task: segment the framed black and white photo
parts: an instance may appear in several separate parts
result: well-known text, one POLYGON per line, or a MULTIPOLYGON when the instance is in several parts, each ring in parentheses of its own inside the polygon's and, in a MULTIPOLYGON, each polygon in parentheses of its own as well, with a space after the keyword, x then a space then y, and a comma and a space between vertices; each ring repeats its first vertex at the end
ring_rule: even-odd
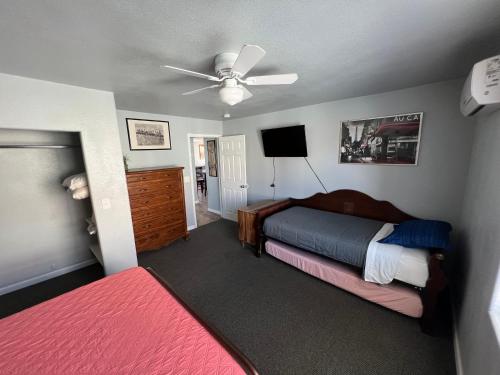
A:
POLYGON ((356 120, 342 121, 341 126, 339 163, 344 164, 400 165, 417 165, 418 159, 423 113, 419 112, 356 120))
POLYGON ((146 120, 140 119, 126 118, 130 149, 131 150, 171 150, 171 144, 169 122, 165 121, 146 120))
POLYGON ((207 142, 208 160, 208 164, 209 176, 213 177, 217 177, 218 175, 217 165, 216 146, 216 141, 214 140, 208 140, 207 142))

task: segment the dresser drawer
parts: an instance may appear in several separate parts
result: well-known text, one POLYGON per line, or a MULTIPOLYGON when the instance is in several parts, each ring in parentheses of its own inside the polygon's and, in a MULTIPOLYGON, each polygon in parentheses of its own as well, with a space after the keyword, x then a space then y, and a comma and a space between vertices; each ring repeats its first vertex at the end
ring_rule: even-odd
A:
POLYGON ((141 234, 135 236, 135 241, 137 252, 156 249, 160 248, 186 235, 187 231, 185 223, 173 225, 167 227, 159 228, 153 232, 141 234))
POLYGON ((134 234, 146 233, 159 230, 159 229, 167 226, 185 223, 184 216, 182 210, 172 214, 163 214, 149 218, 142 219, 133 221, 134 234))
POLYGON ((173 202, 163 203, 156 205, 145 207, 138 207, 132 210, 132 216, 134 221, 139 220, 151 218, 160 216, 164 214, 169 214, 173 215, 179 213, 183 215, 184 213, 184 209, 182 205, 182 201, 178 198, 177 203, 173 202))
POLYGON ((159 194, 155 193, 151 194, 138 195, 130 196, 130 205, 133 212, 136 208, 150 209, 150 207, 155 206, 162 204, 172 207, 183 207, 184 198, 183 194, 175 193, 168 193, 164 192, 159 194))
POLYGON ((155 180, 153 181, 141 181, 128 184, 128 188, 129 196, 143 195, 150 193, 174 193, 177 195, 181 192, 182 188, 180 185, 178 180, 155 180))
POLYGON ((179 181, 179 177, 181 173, 177 170, 160 170, 156 171, 147 172, 139 173, 127 173, 127 183, 131 183, 145 181, 150 181, 166 179, 170 179, 179 181))

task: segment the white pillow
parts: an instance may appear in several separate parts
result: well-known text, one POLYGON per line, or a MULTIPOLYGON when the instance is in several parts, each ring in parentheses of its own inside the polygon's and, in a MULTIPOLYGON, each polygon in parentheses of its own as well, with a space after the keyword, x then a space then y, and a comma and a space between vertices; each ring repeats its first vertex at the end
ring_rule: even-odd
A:
POLYGON ((77 200, 81 200, 89 197, 89 195, 90 195, 88 186, 84 186, 76 189, 72 192, 72 195, 73 199, 77 200))
POLYGON ((76 190, 76 189, 84 187, 88 185, 87 180, 86 173, 82 173, 74 175, 73 175, 66 178, 62 183, 62 185, 72 191, 76 190))

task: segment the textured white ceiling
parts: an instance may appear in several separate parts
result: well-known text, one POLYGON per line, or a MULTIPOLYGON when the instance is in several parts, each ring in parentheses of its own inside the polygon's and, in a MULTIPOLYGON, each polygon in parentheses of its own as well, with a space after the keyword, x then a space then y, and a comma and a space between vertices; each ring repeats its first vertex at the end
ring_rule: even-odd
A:
POLYGON ((202 87, 211 82, 181 75, 161 68, 162 63, 213 74, 213 58, 218 52, 238 51, 243 43, 260 44, 268 53, 250 75, 298 72, 299 80, 293 86, 251 87, 254 97, 229 109, 233 118, 268 112, 320 102, 375 93, 464 76, 475 61, 500 52, 500 0, 494 0, 316 0, 310 1, 288 0, 247 1, 233 0, 187 0, 183 1, 139 0, 87 0, 83 1, 49 0, 18 0, 0 2, 0 72, 25 76, 115 92, 117 107, 121 109, 214 119, 221 119, 227 107, 219 101, 216 90, 193 96, 181 97, 182 92, 202 87))

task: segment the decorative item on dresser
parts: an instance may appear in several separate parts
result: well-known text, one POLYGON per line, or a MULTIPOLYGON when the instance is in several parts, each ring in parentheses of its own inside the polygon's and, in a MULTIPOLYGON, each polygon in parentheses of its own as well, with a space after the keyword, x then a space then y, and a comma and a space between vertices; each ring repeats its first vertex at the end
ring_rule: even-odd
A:
POLYGON ((183 181, 183 167, 160 167, 156 168, 132 169, 126 172, 136 247, 137 252, 157 249, 166 245, 181 237, 188 238, 183 181))

